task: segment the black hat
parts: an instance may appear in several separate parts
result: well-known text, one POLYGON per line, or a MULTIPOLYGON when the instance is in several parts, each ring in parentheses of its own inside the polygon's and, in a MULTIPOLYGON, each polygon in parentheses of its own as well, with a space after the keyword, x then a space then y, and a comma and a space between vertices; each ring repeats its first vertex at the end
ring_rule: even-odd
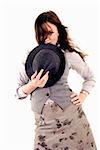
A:
POLYGON ((65 59, 64 54, 61 49, 57 46, 52 44, 40 44, 40 45, 34 48, 29 54, 26 60, 25 67, 26 73, 31 80, 31 76, 35 73, 36 69, 38 73, 41 69, 44 69, 44 71, 41 76, 42 78, 44 74, 48 71, 49 71, 49 78, 47 82, 44 87, 49 87, 53 85, 60 79, 64 72, 65 66, 65 59))

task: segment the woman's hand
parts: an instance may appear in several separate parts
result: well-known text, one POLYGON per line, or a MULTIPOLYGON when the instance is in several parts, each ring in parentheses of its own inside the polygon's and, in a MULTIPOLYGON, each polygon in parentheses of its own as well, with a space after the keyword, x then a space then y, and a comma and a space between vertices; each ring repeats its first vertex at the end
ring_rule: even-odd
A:
POLYGON ((42 78, 41 77, 41 76, 44 70, 42 68, 38 74, 37 75, 37 70, 31 77, 31 81, 34 86, 34 87, 38 88, 36 87, 44 87, 49 77, 48 75, 49 71, 48 70, 42 78), (40 78, 41 78, 41 79, 40 80, 40 78))
POLYGON ((76 105, 81 105, 84 101, 87 96, 85 93, 80 92, 79 96, 77 93, 73 93, 71 96, 72 99, 71 100, 72 103, 76 105))

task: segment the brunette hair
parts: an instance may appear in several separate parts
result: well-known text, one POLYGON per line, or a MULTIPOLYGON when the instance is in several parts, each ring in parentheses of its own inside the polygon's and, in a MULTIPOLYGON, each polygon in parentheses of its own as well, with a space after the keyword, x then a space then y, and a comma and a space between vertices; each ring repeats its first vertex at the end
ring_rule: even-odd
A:
POLYGON ((79 47, 75 46, 72 41, 70 37, 69 39, 68 31, 68 27, 64 26, 61 22, 57 15, 52 11, 48 11, 46 12, 41 13, 36 19, 35 22, 35 33, 36 39, 38 43, 39 44, 40 44, 44 43, 46 38, 47 38, 48 34, 51 34, 48 31, 47 26, 46 28, 46 23, 49 22, 53 24, 57 27, 59 35, 58 39, 57 44, 59 44, 61 49, 65 50, 63 51, 69 50, 67 51, 72 52, 74 51, 78 53, 84 61, 84 56, 88 55, 86 54, 85 53, 81 51, 79 47))

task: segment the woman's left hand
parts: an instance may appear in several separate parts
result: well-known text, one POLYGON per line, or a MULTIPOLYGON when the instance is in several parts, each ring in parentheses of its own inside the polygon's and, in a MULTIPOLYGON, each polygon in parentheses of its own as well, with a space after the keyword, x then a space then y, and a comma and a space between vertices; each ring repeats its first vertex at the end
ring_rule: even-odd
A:
POLYGON ((71 102, 76 105, 81 105, 84 101, 86 97, 86 95, 87 94, 81 93, 78 95, 77 93, 73 93, 71 96, 71 102))

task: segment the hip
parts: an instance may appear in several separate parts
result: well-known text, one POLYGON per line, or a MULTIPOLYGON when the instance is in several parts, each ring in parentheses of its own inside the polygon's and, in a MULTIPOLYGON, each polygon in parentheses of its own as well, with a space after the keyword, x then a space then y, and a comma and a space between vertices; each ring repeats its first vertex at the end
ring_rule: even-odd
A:
MULTIPOLYGON (((76 119, 76 122, 85 116, 85 114, 82 108, 82 106, 77 106, 73 104, 73 103, 63 109, 56 103, 53 101, 49 99, 48 100, 45 104, 44 103, 43 109, 41 114, 39 114, 35 112, 35 115, 36 125, 43 125, 48 123, 49 121, 49 123, 55 121, 55 118, 62 121, 65 120, 69 121, 67 120, 69 120, 70 123, 71 119, 73 120, 73 117, 75 121, 76 119)), ((86 120, 86 117, 85 118, 86 120)))

